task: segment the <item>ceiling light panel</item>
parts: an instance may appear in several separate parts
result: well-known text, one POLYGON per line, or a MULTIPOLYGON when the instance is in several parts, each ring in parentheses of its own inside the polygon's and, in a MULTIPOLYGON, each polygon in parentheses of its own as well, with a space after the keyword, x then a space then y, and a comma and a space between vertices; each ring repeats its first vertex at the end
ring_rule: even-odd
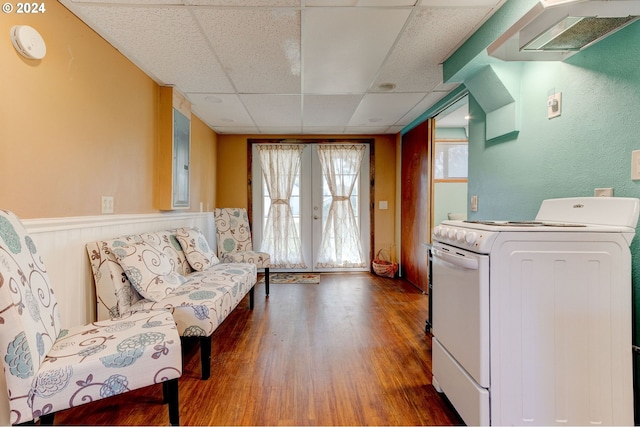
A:
POLYGON ((301 84, 300 39, 300 11, 296 9, 280 8, 264 8, 260 9, 246 8, 223 8, 217 9, 197 8, 195 13, 216 54, 225 67, 227 72, 239 93, 299 93, 301 84))
POLYGON ((198 29, 188 11, 184 8, 81 5, 80 8, 82 15, 96 31, 162 85, 177 85, 182 92, 195 91, 208 91, 224 93, 233 93, 233 88, 226 75, 212 54, 208 44, 198 29))
POLYGON ((305 71, 303 93, 316 94, 350 94, 363 93, 367 90, 409 16, 410 9, 406 8, 309 8, 304 11, 302 32, 303 36, 303 60, 305 71))
POLYGON ((465 39, 469 31, 490 11, 486 8, 431 8, 419 7, 412 16, 402 36, 376 79, 373 87, 384 82, 393 81, 396 85, 396 92, 403 92, 416 91, 422 92, 432 90, 441 80, 442 73, 433 68, 435 64, 442 63, 460 41, 465 39))

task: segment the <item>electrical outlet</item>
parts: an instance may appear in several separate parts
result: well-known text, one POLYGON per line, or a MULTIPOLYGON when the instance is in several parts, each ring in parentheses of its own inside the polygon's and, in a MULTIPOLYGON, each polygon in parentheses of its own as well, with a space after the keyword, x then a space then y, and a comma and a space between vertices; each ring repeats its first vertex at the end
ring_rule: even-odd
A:
POLYGON ((114 212, 114 200, 113 196, 102 196, 102 208, 101 210, 102 214, 109 214, 114 212))
POLYGON ((594 191, 594 196, 597 197, 613 197, 613 188, 596 188, 594 191))

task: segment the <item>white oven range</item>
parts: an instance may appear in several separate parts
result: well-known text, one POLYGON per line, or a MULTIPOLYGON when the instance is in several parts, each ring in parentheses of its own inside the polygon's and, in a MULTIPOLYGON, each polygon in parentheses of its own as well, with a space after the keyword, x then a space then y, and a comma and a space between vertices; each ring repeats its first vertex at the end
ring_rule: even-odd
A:
POLYGON ((634 236, 640 210, 640 199, 587 197, 544 200, 534 222, 482 221, 445 221, 433 229, 432 296, 433 300, 432 353, 433 385, 449 399, 467 425, 629 425, 633 424, 631 277, 631 257, 629 246, 634 236))

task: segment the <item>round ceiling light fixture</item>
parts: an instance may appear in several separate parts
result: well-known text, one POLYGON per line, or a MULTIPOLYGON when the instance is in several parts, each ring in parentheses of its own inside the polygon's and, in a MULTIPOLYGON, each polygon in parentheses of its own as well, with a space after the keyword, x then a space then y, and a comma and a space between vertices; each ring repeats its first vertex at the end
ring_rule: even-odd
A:
POLYGON ((11 28, 10 32, 12 43, 16 50, 25 58, 38 60, 43 58, 46 54, 46 45, 43 39, 37 30, 29 26, 23 25, 16 25, 11 28))
POLYGON ((382 83, 378 85, 377 88, 380 91, 390 91, 396 88, 396 84, 392 83, 382 83))
POLYGON ((219 104, 217 103, 222 103, 223 101, 222 99, 213 95, 209 95, 205 97, 205 100, 209 102, 210 103, 219 104))

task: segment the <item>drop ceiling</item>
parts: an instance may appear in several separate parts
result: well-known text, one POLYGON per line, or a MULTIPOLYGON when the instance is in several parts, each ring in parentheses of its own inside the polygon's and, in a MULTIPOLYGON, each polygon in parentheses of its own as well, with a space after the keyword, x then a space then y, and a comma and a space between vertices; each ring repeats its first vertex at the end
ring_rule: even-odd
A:
POLYGON ((442 83, 442 63, 502 5, 505 0, 107 0, 59 0, 70 10, 159 84, 175 87, 190 100, 194 114, 219 134, 279 134, 290 135, 323 134, 396 134, 458 85, 442 83))

